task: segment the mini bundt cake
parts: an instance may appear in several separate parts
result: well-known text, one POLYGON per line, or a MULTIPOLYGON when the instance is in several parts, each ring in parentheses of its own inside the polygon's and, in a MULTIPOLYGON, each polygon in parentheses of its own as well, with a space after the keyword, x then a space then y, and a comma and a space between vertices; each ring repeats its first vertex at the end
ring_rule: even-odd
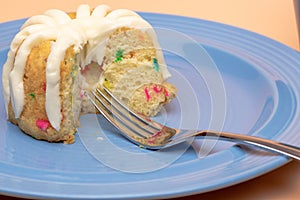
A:
POLYGON ((66 13, 60 10, 53 9, 47 11, 42 15, 33 16, 26 21, 19 32, 12 41, 6 62, 3 68, 2 79, 6 110, 10 121, 17 125, 26 133, 37 139, 55 142, 73 143, 75 130, 79 125, 79 118, 82 113, 94 113, 95 109, 83 93, 100 85, 106 87, 131 108, 137 112, 150 116, 156 115, 159 111, 161 106, 171 101, 176 95, 176 87, 165 81, 170 76, 154 31, 150 24, 143 19, 135 12, 125 9, 111 10, 107 5, 101 5, 92 10, 86 5, 80 5, 75 13, 66 13))

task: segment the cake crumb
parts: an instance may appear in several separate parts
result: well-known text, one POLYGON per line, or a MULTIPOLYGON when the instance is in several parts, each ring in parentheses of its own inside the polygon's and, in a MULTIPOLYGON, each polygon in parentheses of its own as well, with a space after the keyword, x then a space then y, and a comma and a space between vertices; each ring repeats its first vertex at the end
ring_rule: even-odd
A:
POLYGON ((97 140, 102 141, 103 139, 103 137, 97 137, 97 140))

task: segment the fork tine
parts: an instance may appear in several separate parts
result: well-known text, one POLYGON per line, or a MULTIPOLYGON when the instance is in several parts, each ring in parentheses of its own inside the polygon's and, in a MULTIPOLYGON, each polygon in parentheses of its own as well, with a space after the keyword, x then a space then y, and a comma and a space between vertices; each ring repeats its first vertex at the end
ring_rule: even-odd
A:
POLYGON ((129 126, 134 130, 137 129, 139 132, 139 134, 144 136, 145 137, 150 137, 154 134, 160 130, 154 129, 155 128, 149 126, 142 121, 141 121, 133 115, 133 112, 132 112, 119 101, 115 101, 116 98, 110 94, 106 92, 101 90, 102 89, 97 88, 96 90, 101 97, 105 102, 105 103, 110 105, 110 111, 114 111, 113 114, 116 114, 119 119, 129 126), (138 129, 136 128, 139 127, 138 129))
POLYGON ((155 129, 155 131, 161 130, 164 126, 163 125, 151 120, 151 119, 139 113, 134 112, 131 110, 126 106, 110 92, 107 88, 103 87, 103 90, 97 88, 97 90, 106 100, 110 101, 112 100, 122 107, 123 108, 118 107, 121 109, 123 109, 127 112, 132 116, 131 120, 134 120, 137 124, 143 123, 149 127, 149 126, 155 129), (111 100, 107 99, 110 98, 111 100))
POLYGON ((95 92, 91 91, 93 92, 87 92, 85 93, 88 98, 90 101, 103 116, 112 124, 118 129, 120 130, 121 134, 127 138, 130 141, 136 144, 140 147, 151 149, 159 149, 159 147, 152 147, 145 144, 145 141, 147 141, 147 138, 137 135, 137 132, 132 130, 126 126, 128 125, 121 122, 123 121, 121 121, 116 119, 112 113, 100 102, 102 101, 95 101, 93 97, 96 97, 96 99, 98 95, 94 96, 95 94, 95 92))
POLYGON ((92 94, 96 99, 98 103, 102 105, 95 108, 100 109, 101 109, 107 112, 106 113, 102 113, 104 116, 110 118, 109 121, 111 122, 113 121, 115 126, 118 128, 118 126, 122 126, 123 130, 119 129, 123 132, 122 133, 126 130, 125 134, 129 134, 131 136, 135 137, 146 138, 151 137, 151 133, 144 130, 138 126, 133 122, 126 117, 124 113, 114 107, 112 103, 104 98, 102 95, 98 95, 98 93, 92 90, 92 94))
POLYGON ((103 105, 104 104, 98 103, 96 102, 93 97, 95 97, 94 94, 94 92, 85 92, 86 95, 90 101, 103 116, 112 124, 117 128, 123 132, 126 133, 124 132, 130 131, 127 127, 122 124, 117 122, 115 118, 111 115, 109 110, 106 109, 103 105))
POLYGON ((141 147, 149 149, 161 149, 168 140, 177 132, 176 130, 151 121, 152 120, 146 117, 141 119, 139 116, 132 112, 112 95, 111 93, 107 93, 108 90, 104 91, 100 89, 96 89, 96 91, 84 92, 88 98, 100 113, 111 123, 118 129, 119 129, 124 136, 131 141, 141 147), (127 117, 130 113, 131 118, 127 117), (116 102, 112 101, 116 100, 116 102))

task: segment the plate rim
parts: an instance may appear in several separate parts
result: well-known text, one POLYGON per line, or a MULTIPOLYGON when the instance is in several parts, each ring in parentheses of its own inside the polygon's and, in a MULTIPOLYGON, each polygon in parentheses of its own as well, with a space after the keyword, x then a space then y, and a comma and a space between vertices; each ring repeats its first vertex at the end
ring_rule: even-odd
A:
MULTIPOLYGON (((263 42, 275 44, 273 45, 278 46, 287 49, 290 51, 294 50, 274 40, 258 34, 253 32, 236 27, 216 22, 196 18, 167 14, 154 13, 146 12, 138 12, 144 17, 152 17, 165 18, 163 17, 170 18, 179 18, 183 20, 188 20, 199 21, 203 23, 208 23, 214 26, 218 26, 227 27, 233 30, 233 29, 241 31, 248 34, 256 36, 260 40, 266 40, 263 42)), ((203 192, 211 191, 217 189, 219 189, 233 185, 252 179, 266 173, 278 168, 288 163, 291 160, 281 157, 271 158, 271 161, 260 170, 260 173, 255 173, 253 169, 252 176, 248 176, 243 179, 233 181, 228 184, 219 185, 219 187, 212 188, 203 192)), ((199 194, 199 189, 198 191, 196 187, 194 190, 177 192, 178 193, 171 192, 163 194, 148 194, 148 196, 129 196, 126 198, 139 198, 143 197, 147 198, 164 197, 178 197, 182 196, 195 194, 199 194)), ((0 187, 0 193, 11 196, 22 197, 50 197, 52 196, 43 196, 43 194, 35 194, 33 193, 25 195, 27 194, 16 192, 18 191, 13 192, 13 190, 4 192, 0 187)), ((1 23, 0 26, 2 26, 13 23, 19 23, 26 19, 26 18, 23 19, 15 20, 7 22, 1 23)), ((72 196, 58 196, 58 198, 77 198, 72 196)), ((105 197, 99 197, 102 198, 113 198, 118 197, 117 196, 105 197)), ((2 46, 0 46, 0 51, 3 51, 2 46)), ((295 49, 294 52, 298 53, 295 49)), ((232 148, 237 148, 236 146, 232 148)), ((56 197, 55 194, 53 197, 56 197)), ((77 197, 82 198, 84 197, 77 197)))

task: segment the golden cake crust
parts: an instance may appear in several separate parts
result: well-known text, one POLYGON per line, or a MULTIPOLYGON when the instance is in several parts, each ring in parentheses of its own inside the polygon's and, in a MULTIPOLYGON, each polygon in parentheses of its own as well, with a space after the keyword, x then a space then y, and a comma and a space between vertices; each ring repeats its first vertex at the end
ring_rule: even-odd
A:
POLYGON ((72 117, 72 113, 70 107, 72 95, 70 92, 70 87, 72 83, 72 72, 74 63, 72 61, 74 57, 74 52, 72 46, 67 50, 64 61, 61 62, 60 85, 60 96, 65 97, 61 99, 62 111, 63 119, 61 123, 61 128, 58 132, 52 127, 48 120, 45 108, 46 95, 46 68, 47 60, 51 47, 51 40, 41 42, 38 46, 33 47, 27 59, 23 81, 24 81, 24 92, 25 96, 24 103, 24 107, 20 117, 21 118, 15 119, 12 108, 11 102, 9 108, 9 119, 14 123, 18 124, 20 128, 26 133, 37 139, 53 142, 63 141, 66 143, 74 143, 74 138, 75 128, 70 121, 74 120, 72 117))

